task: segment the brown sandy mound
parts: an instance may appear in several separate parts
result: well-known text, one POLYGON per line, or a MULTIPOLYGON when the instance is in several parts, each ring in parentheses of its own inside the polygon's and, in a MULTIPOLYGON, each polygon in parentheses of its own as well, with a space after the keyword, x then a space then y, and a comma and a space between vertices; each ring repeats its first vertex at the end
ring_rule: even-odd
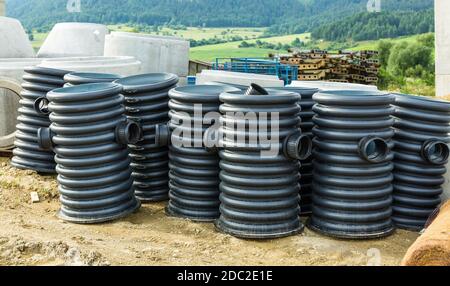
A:
POLYGON ((450 200, 441 209, 438 216, 428 229, 425 232, 413 245, 408 251, 401 265, 408 266, 450 266, 450 200))

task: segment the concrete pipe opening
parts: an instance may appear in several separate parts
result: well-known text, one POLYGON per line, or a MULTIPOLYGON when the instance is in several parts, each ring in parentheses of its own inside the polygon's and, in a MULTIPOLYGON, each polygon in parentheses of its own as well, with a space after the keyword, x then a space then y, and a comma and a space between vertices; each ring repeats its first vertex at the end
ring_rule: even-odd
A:
POLYGON ((22 89, 19 83, 9 79, 0 79, 0 149, 12 149, 14 146, 14 141, 17 122, 18 110, 19 106, 19 102, 21 98, 20 93, 22 89))

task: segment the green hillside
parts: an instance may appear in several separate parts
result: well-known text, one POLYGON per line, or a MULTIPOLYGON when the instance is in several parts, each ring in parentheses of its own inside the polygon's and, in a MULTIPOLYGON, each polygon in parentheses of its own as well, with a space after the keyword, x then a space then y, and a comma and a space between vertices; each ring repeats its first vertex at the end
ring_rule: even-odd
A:
POLYGON ((417 42, 418 38, 422 36, 422 35, 426 35, 429 33, 425 33, 427 34, 424 34, 409 36, 394 38, 389 38, 377 40, 369 41, 364 41, 358 42, 356 46, 348 49, 353 51, 366 50, 377 50, 379 45, 380 41, 387 40, 388 40, 395 44, 402 42, 406 42, 410 43, 417 42))
MULTIPOLYGON (((267 57, 271 53, 276 53, 274 54, 281 52, 274 49, 268 49, 251 47, 249 48, 239 48, 239 45, 243 42, 238 41, 236 42, 232 42, 221 44, 204 46, 191 48, 191 53, 190 55, 191 59, 206 61, 212 61, 216 58, 245 57, 267 57)), ((308 33, 300 34, 263 38, 258 40, 275 44, 290 44, 297 38, 305 42, 307 42, 310 36, 309 32, 308 33)), ((255 43, 257 40, 249 40, 248 43, 255 43)))
MULTIPOLYGON (((231 42, 228 43, 191 48, 191 59, 201 60, 209 62, 217 58, 246 57, 267 57, 270 53, 274 54, 287 53, 286 50, 265 49, 250 47, 252 48, 239 48, 240 42, 231 42)), ((377 50, 380 41, 385 40, 390 40, 395 44, 403 41, 411 43, 416 41, 422 35, 406 36, 407 37, 389 38, 370 41, 352 42, 338 44, 343 49, 355 51, 364 50, 377 50)), ((306 43, 310 42, 310 33, 305 33, 303 34, 299 34, 284 36, 266 38, 262 38, 258 40, 277 44, 290 44, 297 38, 306 43)), ((332 51, 336 51, 335 47, 337 43, 326 41, 319 41, 309 48, 318 48, 332 51)), ((257 40, 251 40, 247 43, 253 43, 257 40)), ((307 49, 308 45, 304 48, 307 49)))
MULTIPOLYGON (((341 21, 356 14, 367 11, 367 0, 267 0, 191 0, 187 1, 177 0, 81 0, 81 13, 70 13, 67 9, 67 0, 7 0, 7 10, 8 16, 19 18, 27 29, 39 28, 49 30, 56 22, 94 22, 106 24, 125 24, 155 26, 182 25, 190 27, 270 27, 269 32, 275 35, 284 34, 296 34, 311 31, 315 28, 335 22, 341 21)), ((411 11, 420 11, 433 8, 433 0, 383 0, 382 9, 394 14, 411 11)))

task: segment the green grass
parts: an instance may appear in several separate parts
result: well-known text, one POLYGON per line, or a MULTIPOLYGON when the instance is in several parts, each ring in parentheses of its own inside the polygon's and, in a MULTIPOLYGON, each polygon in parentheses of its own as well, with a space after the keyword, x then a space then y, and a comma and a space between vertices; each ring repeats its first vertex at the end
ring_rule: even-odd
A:
POLYGON ((42 45, 46 38, 48 34, 49 33, 33 33, 34 40, 32 41, 32 45, 35 50, 37 51, 42 45))
POLYGON ((422 35, 415 35, 411 36, 401 37, 390 39, 383 39, 372 41, 366 41, 358 42, 357 45, 349 49, 350 50, 356 51, 363 50, 376 50, 378 46, 378 43, 382 40, 388 40, 394 43, 394 44, 405 41, 405 42, 409 42, 409 43, 417 41, 417 39, 422 35))
MULTIPOLYGON (((214 61, 215 58, 247 57, 267 57, 271 53, 279 53, 280 51, 268 49, 256 48, 253 47, 249 48, 239 48, 241 41, 233 42, 220 44, 203 46, 191 48, 190 55, 190 59, 200 60, 208 62, 214 61)), ((280 36, 267 38, 263 38, 259 39, 260 41, 267 42, 275 44, 281 43, 282 44, 290 44, 297 38, 305 42, 309 41, 310 33, 304 34, 297 34, 284 36, 280 36)), ((247 43, 254 43, 258 40, 248 40, 247 43)))
MULTIPOLYGON (((177 36, 186 39, 200 40, 216 38, 224 40, 231 40, 234 36, 239 36, 246 40, 250 40, 258 38, 262 36, 266 29, 267 28, 203 28, 189 27, 185 30, 177 30, 164 27, 160 32, 150 32, 148 33, 158 35, 177 36)), ((32 43, 35 49, 39 49, 47 37, 48 33, 41 33, 33 32, 34 40, 32 43)), ((109 25, 108 27, 111 31, 134 32, 139 32, 134 27, 123 25, 109 25)), ((289 36, 285 37, 279 37, 289 39, 289 36)))
MULTIPOLYGON (((151 34, 160 35, 164 35, 177 36, 186 39, 198 40, 215 38, 227 40, 232 38, 236 36, 240 36, 244 39, 253 39, 258 38, 265 32, 266 28, 207 28, 187 27, 186 30, 180 30, 172 29, 167 27, 163 27, 160 31, 156 32, 148 32, 151 34)), ((135 28, 125 25, 110 25, 109 28, 114 31, 137 32, 135 28)))
MULTIPOLYGON (((267 57, 269 53, 277 54, 287 52, 285 51, 274 50, 255 48, 240 48, 238 47, 241 42, 232 42, 221 44, 204 46, 192 48, 190 56, 193 59, 210 62, 219 57, 229 58, 234 57, 267 57)), ((309 32, 304 34, 300 34, 259 39, 259 40, 276 44, 278 43, 285 44, 289 44, 297 38, 307 43, 310 41, 310 36, 309 32)), ((368 50, 376 50, 380 40, 376 40, 372 41, 364 41, 353 43, 346 43, 340 44, 343 48, 351 51, 368 50)), ((320 41, 316 44, 318 48, 326 50, 334 51, 336 43, 325 41, 320 41)), ((420 35, 415 35, 413 36, 402 37, 390 39, 382 39, 385 40, 389 40, 395 43, 403 41, 411 42, 416 41, 420 35)), ((249 40, 248 43, 253 43, 257 40, 249 40)))
MULTIPOLYGON (((245 39, 249 43, 255 43, 258 37, 260 41, 276 44, 290 44, 297 38, 306 43, 310 41, 310 33, 281 36, 266 38, 260 38, 263 34, 266 28, 203 28, 189 27, 185 30, 176 30, 165 27, 159 33, 151 32, 151 34, 178 36, 187 39, 192 39, 196 40, 216 38, 223 39, 229 39, 235 36, 239 36, 245 39)), ((238 48, 242 41, 238 41, 220 44, 203 46, 191 48, 190 55, 190 59, 200 60, 208 62, 212 62, 216 58, 247 57, 266 57, 270 54, 286 53, 288 51, 283 51, 259 48, 252 47, 250 48, 238 48)), ((346 49, 354 51, 363 50, 376 50, 379 42, 379 39, 374 41, 365 41, 354 43, 345 43, 341 45, 346 49)), ((37 51, 44 41, 47 35, 46 33, 34 33, 34 40, 32 43, 34 49, 37 51)), ((136 32, 135 28, 125 25, 109 25, 109 29, 115 31, 136 32)), ((320 41, 316 44, 318 48, 333 51, 336 44, 331 42, 324 41, 320 41)), ((402 41, 416 41, 420 35, 388 39, 396 43, 402 41)))

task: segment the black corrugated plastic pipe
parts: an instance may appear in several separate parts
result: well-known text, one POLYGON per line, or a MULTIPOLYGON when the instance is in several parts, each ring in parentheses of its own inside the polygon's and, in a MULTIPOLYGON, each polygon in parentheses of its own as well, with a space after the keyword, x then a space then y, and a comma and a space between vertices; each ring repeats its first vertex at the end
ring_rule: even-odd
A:
POLYGON ((241 238, 258 239, 267 239, 283 237, 299 233, 304 228, 299 218, 299 160, 308 158, 312 148, 310 137, 301 135, 299 112, 299 95, 291 92, 270 90, 268 95, 245 95, 245 91, 221 93, 220 100, 224 103, 220 106, 222 131, 224 138, 220 137, 220 144, 223 149, 219 152, 221 159, 220 211, 222 216, 216 221, 216 227, 224 232, 241 238), (260 116, 265 112, 269 113, 268 119, 270 127, 275 121, 279 126, 279 142, 265 143, 260 140, 254 143, 247 142, 246 146, 236 145, 235 136, 242 135, 247 139, 260 132, 249 127, 255 123, 244 119, 237 114, 253 112, 260 116), (278 155, 270 156, 261 152, 275 146, 278 155), (278 120, 269 116, 273 112, 277 112, 279 116, 278 120), (245 130, 235 130, 237 125, 245 126, 245 130))
POLYGON ((314 230, 333 237, 355 239, 366 239, 382 237, 391 234, 394 230, 391 217, 392 211, 393 152, 391 150, 394 145, 392 139, 394 135, 392 115, 394 111, 393 104, 395 96, 378 92, 360 91, 329 91, 316 93, 312 98, 318 103, 312 108, 316 114, 313 120, 316 125, 313 130, 314 135, 313 168, 313 201, 312 216, 308 225, 314 230))
POLYGON ((199 85, 181 87, 173 89, 169 92, 170 99, 169 106, 171 110, 169 114, 170 119, 169 126, 171 133, 171 144, 169 153, 170 163, 170 180, 169 184, 170 188, 169 196, 170 200, 166 210, 169 215, 190 219, 194 221, 213 221, 220 216, 219 208, 220 204, 219 195, 219 186, 220 182, 219 175, 220 170, 218 153, 213 146, 205 146, 203 139, 205 135, 220 119, 219 108, 220 104, 219 95, 224 92, 237 91, 240 90, 229 86, 199 85), (215 118, 205 118, 211 111, 219 115, 215 118))
POLYGON ((76 73, 71 73, 64 76, 64 79, 66 83, 65 86, 67 87, 71 86, 84 84, 101 83, 110 83, 121 78, 121 76, 116 74, 102 73, 79 72, 74 72, 76 73))
POLYGON ((61 206, 59 217, 64 220, 75 223, 84 224, 100 223, 121 218, 137 210, 141 203, 135 198, 128 150, 126 144, 136 143, 142 132, 136 123, 128 122, 125 116, 124 97, 120 94, 123 88, 119 85, 110 83, 99 83, 82 85, 53 90, 48 95, 51 125, 50 130, 46 128, 40 129, 38 135, 41 146, 47 148, 53 146, 56 156, 58 178, 61 206))
POLYGON ((168 114, 169 110, 168 104, 169 98, 168 94, 169 90, 175 87, 178 82, 178 78, 176 75, 164 73, 156 73, 154 74, 145 74, 123 78, 114 82, 123 86, 123 95, 125 96, 126 114, 128 119, 138 123, 142 128, 143 132, 143 136, 141 140, 135 144, 129 145, 136 196, 143 202, 151 202, 164 201, 168 199, 169 185, 168 187, 169 178, 168 176, 169 170, 168 146, 157 146, 155 140, 155 129, 158 124, 166 124, 169 120, 168 114))
POLYGON ((22 84, 23 90, 21 93, 20 107, 18 111, 19 115, 17 119, 18 122, 15 143, 14 156, 11 161, 11 165, 20 169, 27 169, 46 174, 54 174, 56 164, 54 160, 54 153, 50 150, 45 150, 39 147, 36 135, 39 128, 48 128, 50 124, 49 115, 35 111, 35 103, 38 98, 45 97, 48 92, 54 89, 61 88, 64 84, 63 77, 70 71, 52 69, 39 67, 30 67, 25 69, 25 74, 23 77, 24 83, 22 84))
POLYGON ((419 231, 424 228, 429 218, 441 203, 440 197, 443 191, 442 185, 445 181, 444 176, 449 155, 450 129, 450 103, 424 97, 396 94, 395 109, 395 141, 396 145, 395 150, 394 190, 393 219, 397 227, 410 230, 419 231))
MULTIPOLYGON (((313 120, 314 112, 312 109, 315 103, 312 96, 319 91, 319 89, 295 87, 284 87, 282 88, 270 88, 270 89, 290 91, 293 92, 298 93, 301 97, 299 104, 301 108, 300 117, 302 121, 300 126, 302 131, 302 134, 307 135, 313 138, 312 130, 314 126, 313 120)), ((313 156, 312 156, 306 160, 301 161, 300 174, 301 175, 300 184, 301 189, 300 194, 300 210, 302 216, 310 216, 312 212, 312 172, 313 168, 312 164, 313 156)))

